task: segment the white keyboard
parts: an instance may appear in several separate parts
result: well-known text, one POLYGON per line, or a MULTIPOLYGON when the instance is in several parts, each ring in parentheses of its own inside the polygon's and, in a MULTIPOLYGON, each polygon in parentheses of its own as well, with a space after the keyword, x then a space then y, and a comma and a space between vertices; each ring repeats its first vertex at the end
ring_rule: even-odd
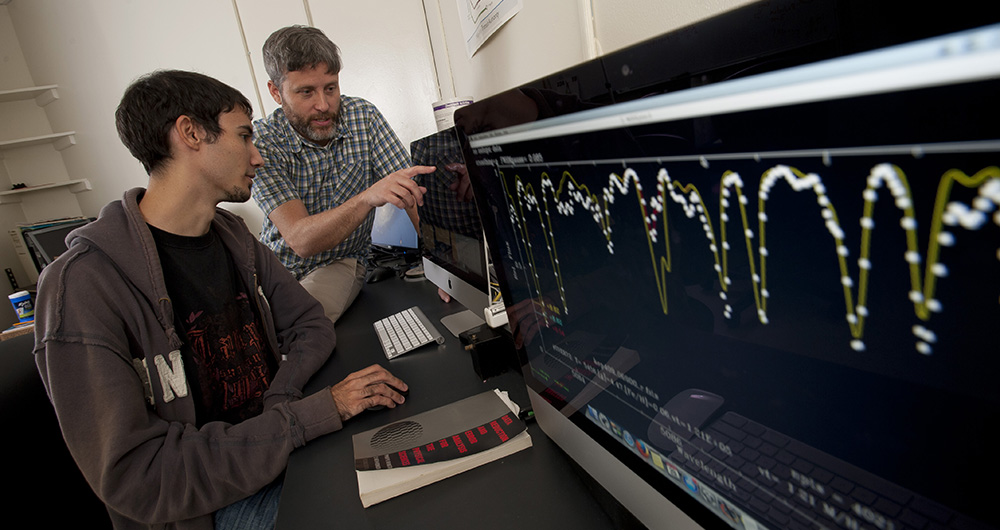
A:
POLYGON ((444 343, 444 338, 418 307, 414 306, 374 322, 374 328, 384 351, 388 359, 392 359, 421 346, 434 342, 440 344, 444 343))

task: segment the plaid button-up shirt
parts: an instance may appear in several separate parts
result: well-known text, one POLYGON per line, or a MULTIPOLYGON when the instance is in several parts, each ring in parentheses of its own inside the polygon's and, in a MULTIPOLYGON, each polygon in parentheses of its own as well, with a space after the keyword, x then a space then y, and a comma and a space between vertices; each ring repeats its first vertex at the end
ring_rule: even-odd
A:
POLYGON ((289 200, 298 199, 302 201, 310 215, 334 208, 367 188, 386 175, 410 166, 410 159, 404 147, 376 107, 364 99, 341 95, 340 118, 337 134, 326 146, 318 146, 304 139, 294 131, 281 108, 277 109, 269 116, 254 123, 255 133, 254 142, 264 159, 265 165, 257 170, 252 189, 253 197, 266 216, 260 240, 270 247, 286 267, 299 279, 313 270, 341 258, 367 259, 370 249, 370 235, 374 217, 374 209, 362 224, 339 246, 305 259, 299 257, 288 246, 268 216, 273 210, 289 200))

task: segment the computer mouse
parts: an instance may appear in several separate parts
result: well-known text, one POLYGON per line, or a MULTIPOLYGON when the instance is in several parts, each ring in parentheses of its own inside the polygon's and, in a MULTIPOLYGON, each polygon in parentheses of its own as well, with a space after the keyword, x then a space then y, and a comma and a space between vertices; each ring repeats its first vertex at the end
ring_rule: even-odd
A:
MULTIPOLYGON (((409 394, 409 390, 401 390, 392 385, 387 384, 390 388, 394 390, 398 393, 407 398, 409 394)), ((371 411, 375 411, 383 409, 387 407, 383 405, 375 405, 366 409, 366 410, 371 411)))
POLYGON ((391 267, 383 266, 378 266, 368 272, 366 279, 366 283, 374 283, 391 277, 395 275, 395 271, 391 267))
POLYGON ((398 393, 404 397, 408 397, 409 393, 409 389, 405 390, 406 391, 402 390, 392 385, 387 384, 390 388, 398 393))

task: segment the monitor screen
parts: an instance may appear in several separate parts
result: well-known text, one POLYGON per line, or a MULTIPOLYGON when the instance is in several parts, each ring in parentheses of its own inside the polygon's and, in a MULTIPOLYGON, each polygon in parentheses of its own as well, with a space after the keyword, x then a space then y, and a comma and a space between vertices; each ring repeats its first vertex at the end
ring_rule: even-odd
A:
POLYGON ((50 225, 27 229, 22 232, 26 243, 39 272, 46 266, 56 259, 67 250, 66 238, 71 231, 92 221, 94 219, 77 219, 60 222, 55 222, 50 225))
POLYGON ((454 326, 446 322, 446 326, 455 334, 485 323, 484 314, 492 304, 485 242, 477 207, 471 196, 463 155, 453 127, 411 142, 411 157, 415 165, 436 166, 435 172, 418 176, 415 180, 427 190, 423 198, 423 205, 418 208, 421 244, 425 277, 465 307, 469 312, 449 320, 454 326))
POLYGON ((406 211, 390 204, 377 207, 371 233, 371 244, 386 250, 405 250, 418 248, 418 237, 412 221, 406 211))
MULTIPOLYGON (((578 112, 494 130, 468 128, 467 147, 476 167, 470 172, 513 334, 527 364, 523 369, 541 427, 648 527, 817 528, 997 528, 1000 524, 990 480, 1000 473, 991 435, 1000 416, 999 336, 994 328, 1000 320, 1000 104, 1000 25, 987 27, 590 109, 582 99, 552 95, 543 101, 570 101, 578 112)), ((456 124, 492 110, 488 106, 456 112, 456 124)))

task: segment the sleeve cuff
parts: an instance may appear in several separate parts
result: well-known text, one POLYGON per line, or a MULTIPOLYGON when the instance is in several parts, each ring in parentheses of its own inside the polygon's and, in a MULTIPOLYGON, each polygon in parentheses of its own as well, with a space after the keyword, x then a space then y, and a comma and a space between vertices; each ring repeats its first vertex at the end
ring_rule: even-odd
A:
POLYGON ((296 419, 296 423, 302 436, 301 440, 303 444, 320 436, 342 429, 341 419, 329 387, 315 393, 300 400, 287 404, 296 419))

